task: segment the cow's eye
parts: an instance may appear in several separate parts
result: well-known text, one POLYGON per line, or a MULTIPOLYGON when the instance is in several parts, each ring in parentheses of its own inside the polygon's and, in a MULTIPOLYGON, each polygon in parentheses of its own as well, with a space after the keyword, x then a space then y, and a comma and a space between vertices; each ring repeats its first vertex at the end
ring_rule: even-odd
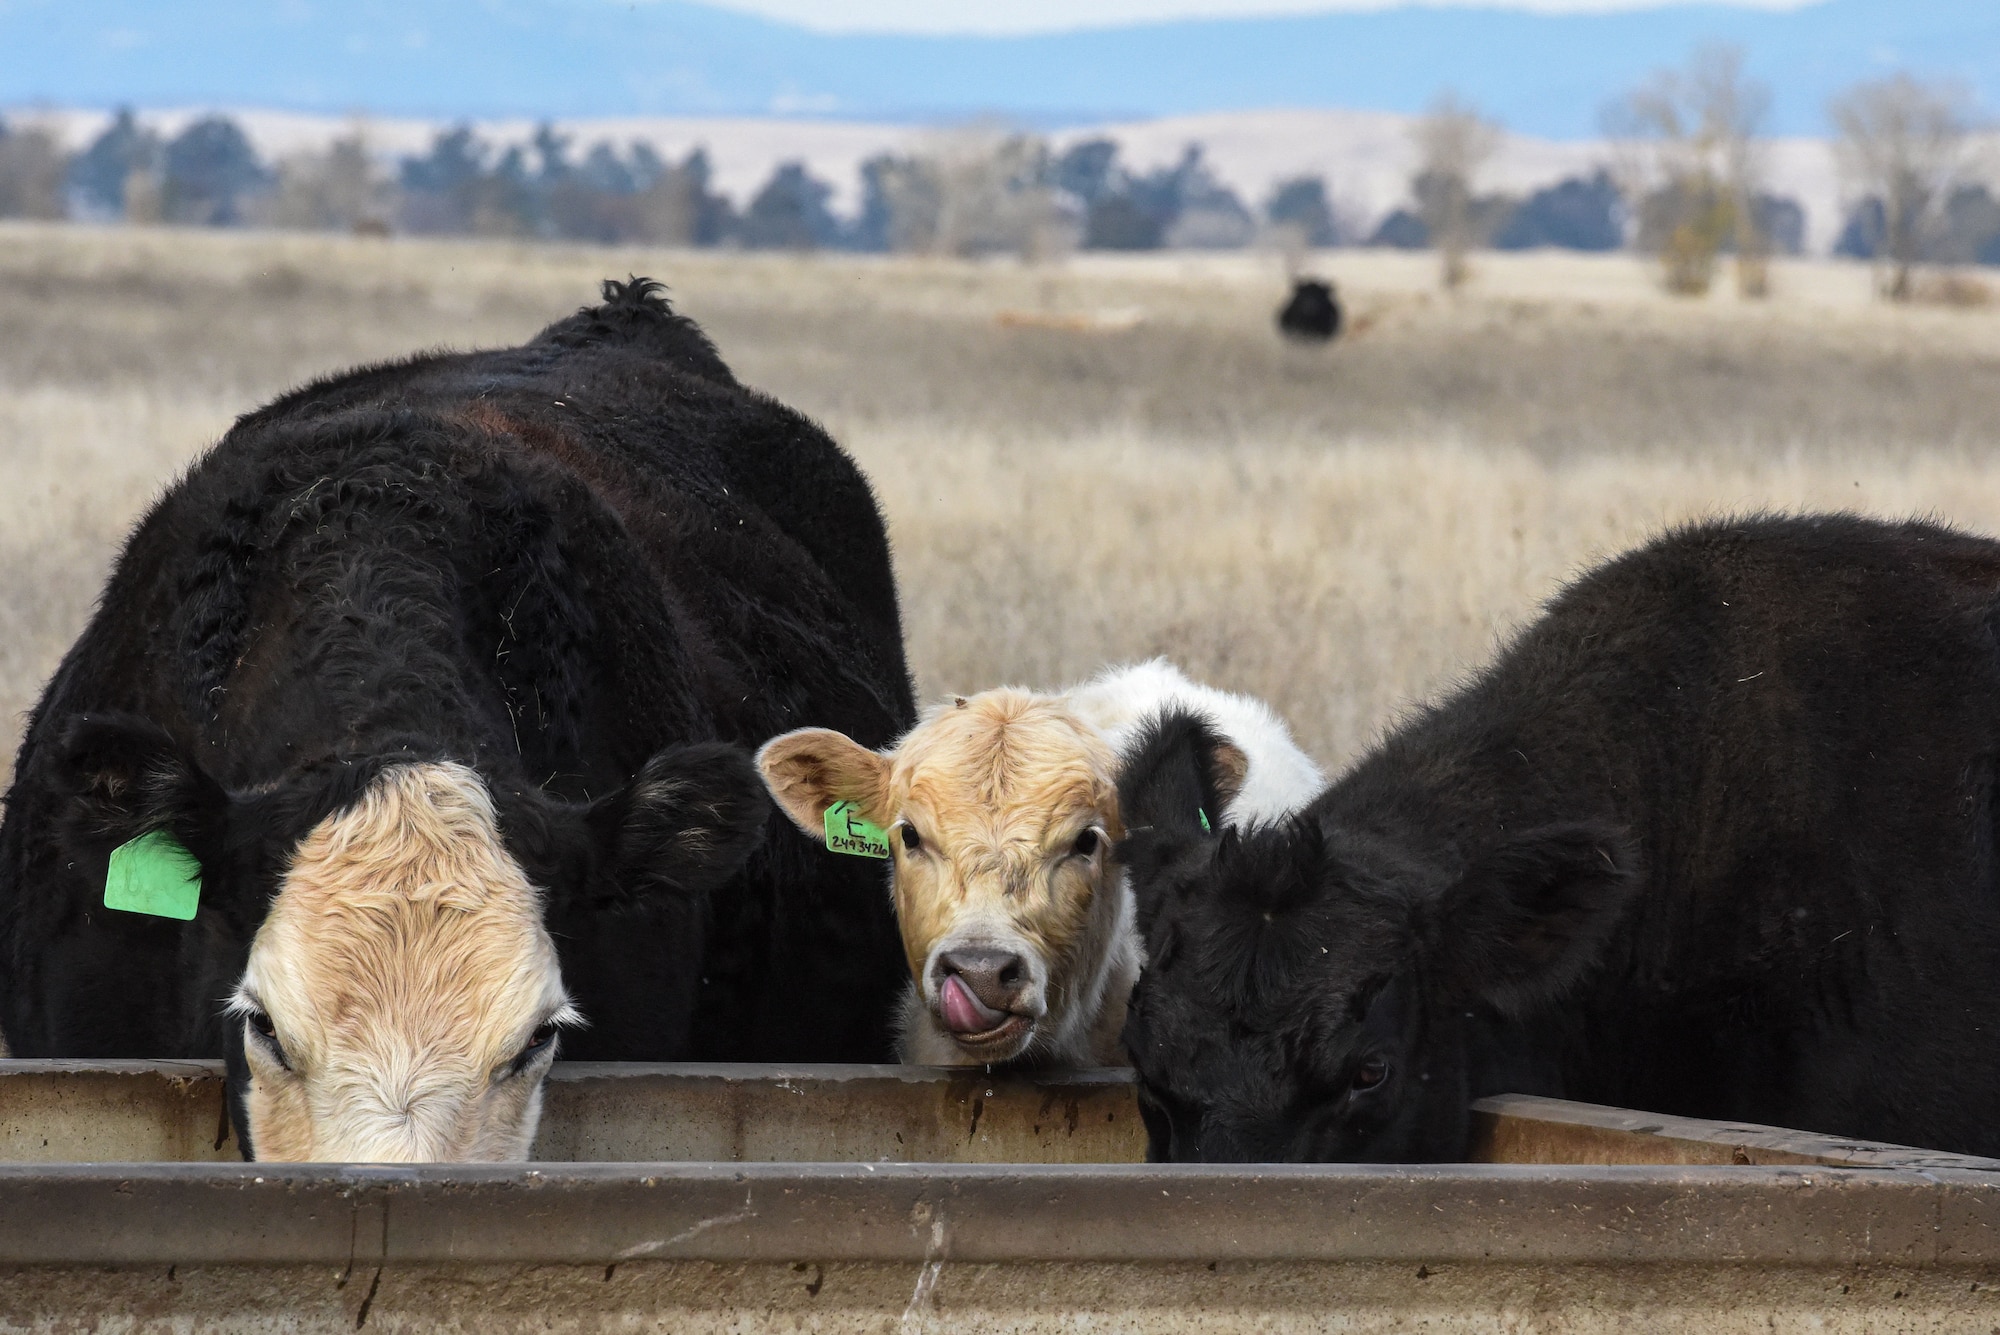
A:
POLYGON ((1363 1062, 1357 1069, 1352 1079, 1352 1088, 1357 1091, 1371 1090, 1379 1086, 1386 1080, 1389 1073, 1389 1063, 1384 1058, 1376 1057, 1363 1062))
POLYGON ((520 1073, 540 1055, 550 1048, 558 1036, 558 1026, 552 1022, 541 1024, 531 1035, 529 1041, 508 1066, 507 1073, 511 1075, 520 1073))
POLYGON ((1072 850, 1075 856, 1087 858, 1095 853, 1099 845, 1099 834, 1095 828, 1083 830, 1076 838, 1072 850))
POLYGON ((249 1012, 245 1017, 246 1025, 261 1038, 268 1053, 281 1066, 287 1070, 291 1069, 289 1059, 277 1035, 275 1024, 267 1012, 260 1009, 249 1012))
POLYGON ((901 836, 903 844, 906 850, 912 852, 919 851, 922 846, 922 839, 912 825, 905 822, 901 827, 901 836))

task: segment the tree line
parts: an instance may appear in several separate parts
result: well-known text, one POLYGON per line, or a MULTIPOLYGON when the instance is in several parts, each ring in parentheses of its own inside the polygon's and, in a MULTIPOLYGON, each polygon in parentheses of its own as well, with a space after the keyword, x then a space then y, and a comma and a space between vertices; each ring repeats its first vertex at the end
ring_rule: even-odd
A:
MULTIPOLYGON (((1035 257, 1070 249, 1242 248, 1274 235, 1302 246, 1428 244, 1398 219, 1369 229, 1338 208, 1321 176, 1285 179, 1253 207, 1216 176, 1200 145, 1189 145, 1176 163, 1144 170, 1130 168, 1111 139, 1089 139, 1058 150, 1041 137, 979 127, 932 134, 909 152, 880 154, 860 164, 860 208, 845 218, 832 208, 834 189, 800 162, 782 163, 741 208, 717 191, 705 149, 672 161, 645 142, 577 144, 546 123, 524 145, 496 146, 463 125, 439 132, 425 152, 405 157, 385 172, 358 130, 320 150, 266 163, 238 123, 224 114, 199 118, 171 137, 159 136, 124 109, 86 149, 66 157, 46 130, 0 122, 0 216, 672 244, 971 255, 1013 253, 1035 257)), ((1507 219, 1490 240, 1504 249, 1550 245, 1609 250, 1623 244, 1617 192, 1602 173, 1503 203, 1507 219)))
MULTIPOLYGON (((1741 50, 1718 45, 1701 48, 1680 68, 1662 70, 1603 112, 1612 163, 1585 187, 1571 181, 1544 193, 1552 210, 1560 196, 1578 217, 1600 218, 1604 206, 1623 207, 1619 231, 1636 249, 1656 257, 1666 290, 1691 297, 1708 293, 1724 260, 1733 261, 1737 291, 1750 299, 1768 295, 1770 258, 1802 250, 1806 219, 1800 204, 1770 191, 1770 146, 1763 134, 1770 90, 1745 74, 1741 50)), ((1841 183, 1852 202, 1835 243, 1835 254, 1877 262, 1883 295, 1899 301, 1913 297, 1918 265, 2000 264, 2000 212, 1979 132, 1984 128, 1964 88, 1901 74, 1856 85, 1828 107, 1841 183)), ((1501 143, 1501 129, 1447 95, 1414 128, 1420 164, 1410 186, 1413 202, 1382 224, 1404 244, 1424 244, 1439 251, 1441 285, 1455 288, 1466 277, 1466 252, 1504 237, 1522 218, 1504 197, 1478 195, 1476 178, 1501 143)))
MULTIPOLYGON (((1116 142, 1097 137, 1058 148, 1042 137, 981 125, 930 135, 905 152, 879 154, 860 165, 860 207, 847 217, 833 210, 834 189, 800 162, 781 163, 741 207, 715 190, 709 156, 699 148, 674 161, 644 142, 587 145, 545 123, 526 144, 492 145, 465 124, 437 133, 427 150, 384 168, 358 130, 317 151, 264 162, 239 124, 223 114, 199 118, 167 138, 124 110, 82 151, 66 155, 46 129, 0 122, 0 216, 745 247, 1044 257, 1074 249, 1388 246, 1438 251, 1445 287, 1463 281, 1470 250, 1550 247, 1605 251, 1631 246, 1657 257, 1670 291, 1705 293, 1723 261, 1733 259, 1740 291, 1760 295, 1772 255, 1800 252, 1806 239, 1804 208, 1768 188, 1768 149, 1760 134, 1769 92, 1744 75, 1739 51, 1712 47, 1636 90, 1605 113, 1609 149, 1604 167, 1520 196, 1479 189, 1480 177, 1505 138, 1502 129, 1456 99, 1444 97, 1414 127, 1417 164, 1406 205, 1368 225, 1340 206, 1320 176, 1280 180, 1265 198, 1249 204, 1215 174, 1197 143, 1172 164, 1140 170, 1124 162, 1116 142)), ((1843 181, 1854 202, 1839 233, 1838 253, 1884 261, 1886 294, 1905 297, 1919 263, 2000 263, 2000 204, 1977 169, 1972 108, 1961 93, 1900 76, 1856 87, 1831 108, 1843 181)))

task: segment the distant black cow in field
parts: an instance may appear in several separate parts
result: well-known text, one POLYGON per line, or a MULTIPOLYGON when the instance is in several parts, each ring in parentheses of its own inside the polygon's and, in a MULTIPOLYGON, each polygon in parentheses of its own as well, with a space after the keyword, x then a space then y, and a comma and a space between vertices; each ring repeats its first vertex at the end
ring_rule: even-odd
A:
POLYGON ((130 540, 92 621, 34 711, 0 830, 0 1031, 16 1057, 227 1057, 239 1122, 260 1157, 294 1159, 521 1158, 532 1144, 542 1079, 555 1053, 598 1059, 886 1060, 904 964, 879 866, 782 839, 743 744, 816 723, 885 744, 914 721, 888 549, 871 491, 849 459, 809 420, 738 384, 702 332, 639 278, 516 349, 387 363, 308 386, 245 418, 158 503, 130 540))
POLYGON ((1295 281, 1291 296, 1277 316, 1279 330, 1287 337, 1300 342, 1328 342, 1337 337, 1342 328, 1343 312, 1332 284, 1315 278, 1295 281))
POLYGON ((1140 1075, 1153 1157, 1194 1160, 1442 1160, 1464 1153, 1470 1098, 1511 1090, 1702 1117, 1742 1120, 1981 1154, 2000 1149, 2000 545, 1926 524, 1825 517, 1710 524, 1679 531, 1580 578, 1475 681, 1396 731, 1289 824, 1210 836, 1199 821, 1235 769, 1221 742, 1185 716, 1165 719, 1121 781, 1125 845, 1149 962, 1131 1001, 1125 1038, 1140 1075))

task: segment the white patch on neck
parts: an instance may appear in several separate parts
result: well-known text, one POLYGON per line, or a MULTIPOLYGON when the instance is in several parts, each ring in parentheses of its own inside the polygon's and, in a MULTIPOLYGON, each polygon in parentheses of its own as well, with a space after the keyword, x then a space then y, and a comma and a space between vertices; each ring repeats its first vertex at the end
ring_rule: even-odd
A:
MULTIPOLYGON (((1318 766, 1295 744, 1285 724, 1263 702, 1196 683, 1163 658, 1108 669, 1057 697, 1007 688, 933 708, 898 745, 899 763, 913 756, 944 774, 954 767, 981 779, 984 771, 964 765, 964 748, 912 751, 912 742, 936 744, 928 730, 1004 694, 1058 705, 1102 743, 1102 758, 1082 742, 1074 755, 1052 740, 1043 744, 1047 764, 1105 768, 1108 783, 1148 723, 1164 710, 1178 707, 1204 716, 1215 730, 1241 750, 1249 764, 1242 789, 1215 817, 1219 825, 1272 821, 1311 802, 1326 784, 1318 766)), ((1061 958, 1028 939, 1037 924, 1025 916, 1011 935, 989 929, 986 934, 1032 958, 1047 979, 1046 1012, 1029 1047, 1014 1059, 1058 1066, 1121 1064, 1126 1060, 1120 1041, 1126 1002, 1144 959, 1132 896, 1123 871, 1108 868, 1093 897, 1088 918, 1061 958)), ((935 1012, 935 987, 929 964, 939 950, 980 929, 940 884, 929 897, 910 894, 898 883, 898 903, 908 950, 914 920, 929 951, 905 999, 900 1050, 904 1060, 929 1064, 975 1064, 982 1061, 957 1044, 935 1012)), ((947 785, 955 808, 971 809, 976 784, 962 780, 947 785)))

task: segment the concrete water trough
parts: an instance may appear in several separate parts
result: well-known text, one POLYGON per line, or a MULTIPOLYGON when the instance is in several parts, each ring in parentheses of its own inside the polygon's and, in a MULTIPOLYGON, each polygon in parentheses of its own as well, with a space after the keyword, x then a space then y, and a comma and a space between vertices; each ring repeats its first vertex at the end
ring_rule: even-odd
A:
POLYGON ((221 1070, 212 1063, 0 1062, 0 1330, 356 1330, 1372 1330, 1992 1330, 2000 1327, 2000 1162, 1512 1095, 1475 1104, 1475 1164, 1424 1166, 1150 1166, 1128 1076, 1112 1071, 1033 1081, 895 1067, 557 1066, 533 1165, 393 1167, 241 1164, 223 1131, 221 1070))

